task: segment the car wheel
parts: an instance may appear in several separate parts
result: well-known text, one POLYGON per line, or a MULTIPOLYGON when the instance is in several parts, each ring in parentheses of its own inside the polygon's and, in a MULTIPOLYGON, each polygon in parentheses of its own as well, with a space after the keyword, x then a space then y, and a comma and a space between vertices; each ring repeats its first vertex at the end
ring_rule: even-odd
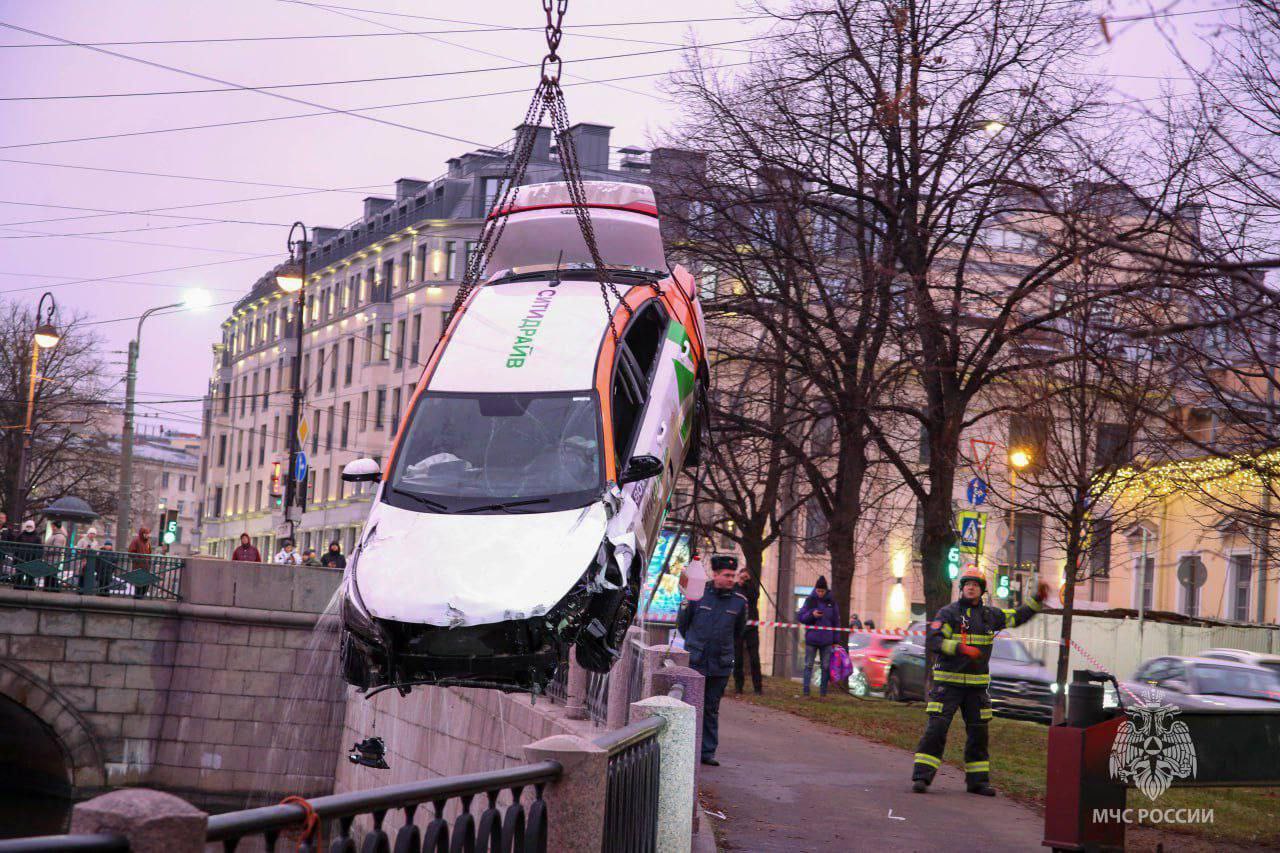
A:
POLYGON ((865 673, 861 669, 855 668, 848 680, 850 694, 857 697, 865 697, 868 693, 869 687, 865 673))
POLYGON ((905 701, 903 696, 900 675, 895 671, 891 671, 888 677, 885 688, 885 698, 890 701, 899 702, 905 701))

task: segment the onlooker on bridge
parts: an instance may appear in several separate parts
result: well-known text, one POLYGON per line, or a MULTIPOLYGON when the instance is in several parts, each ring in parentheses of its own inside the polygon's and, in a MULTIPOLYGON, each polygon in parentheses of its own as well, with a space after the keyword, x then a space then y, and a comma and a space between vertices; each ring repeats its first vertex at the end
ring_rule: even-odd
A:
POLYGON ((63 548, 67 547, 67 538, 60 521, 51 521, 50 533, 45 544, 52 547, 63 548))
POLYGON ((99 552, 102 547, 97 529, 91 526, 76 543, 82 562, 80 585, 83 593, 95 592, 100 595, 107 595, 110 581, 110 565, 108 561, 99 559, 99 552))
POLYGON ((281 549, 275 556, 273 562, 277 564, 294 565, 301 565, 301 558, 295 550, 293 541, 289 539, 283 540, 281 549))
POLYGON ((241 534, 239 546, 234 551, 231 558, 234 561, 263 562, 258 548, 252 544, 249 533, 245 532, 241 534))
POLYGON ((339 541, 335 540, 329 543, 328 550, 321 559, 321 565, 328 567, 346 569, 346 561, 345 557, 341 552, 341 547, 339 541))
MULTIPOLYGON (((132 560, 134 570, 150 571, 151 565, 150 556, 153 552, 149 528, 143 526, 138 529, 137 534, 129 544, 128 549, 129 554, 137 555, 132 560)), ((138 598, 145 597, 149 586, 135 586, 134 596, 138 598)))
MULTIPOLYGON (((36 529, 35 520, 28 519, 22 523, 21 530, 13 540, 22 545, 14 549, 13 554, 15 564, 20 564, 38 559, 41 555, 41 538, 36 529)), ((33 578, 23 573, 18 573, 15 586, 29 589, 34 587, 33 578)))
POLYGON ((307 548, 303 555, 303 565, 319 567, 321 563, 317 556, 316 552, 314 548, 307 548))
POLYGON ((6 513, 0 512, 0 541, 13 541, 15 532, 8 523, 8 518, 6 513))
POLYGON ((812 672, 816 657, 820 662, 820 696, 826 696, 828 690, 831 648, 837 632, 830 630, 841 626, 839 609, 829 593, 828 583, 825 576, 820 576, 797 616, 797 621, 808 626, 805 632, 805 650, 803 694, 809 697, 812 672))
POLYGON ((746 626, 748 601, 735 590, 737 578, 736 563, 722 563, 718 565, 713 561, 713 572, 702 598, 695 602, 686 600, 679 611, 677 625, 690 657, 690 667, 704 675, 704 703, 701 760, 703 764, 718 766, 715 754, 718 744, 719 706, 734 665, 734 652, 746 626))

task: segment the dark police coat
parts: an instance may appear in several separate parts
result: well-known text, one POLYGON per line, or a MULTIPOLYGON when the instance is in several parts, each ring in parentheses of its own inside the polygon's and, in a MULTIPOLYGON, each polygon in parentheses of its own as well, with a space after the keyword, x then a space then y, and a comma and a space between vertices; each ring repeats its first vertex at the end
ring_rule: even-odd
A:
POLYGON ((685 601, 678 614, 677 628, 685 640, 685 647, 690 656, 690 667, 707 677, 728 677, 733 671, 735 647, 746 626, 748 605, 747 598, 734 589, 718 590, 708 581, 703 597, 697 602, 685 601))

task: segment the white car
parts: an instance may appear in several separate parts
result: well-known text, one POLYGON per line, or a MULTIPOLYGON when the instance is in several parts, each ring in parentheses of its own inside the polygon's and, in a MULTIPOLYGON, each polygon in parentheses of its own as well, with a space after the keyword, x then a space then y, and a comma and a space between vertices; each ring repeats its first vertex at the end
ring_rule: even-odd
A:
POLYGON ((1226 648, 1215 648, 1200 652, 1199 657, 1212 659, 1229 660, 1263 667, 1271 670, 1280 675, 1280 655, 1276 655, 1245 650, 1226 648))
POLYGON ((366 524, 346 570, 341 599, 343 671, 347 681, 361 688, 445 684, 541 691, 574 644, 579 662, 592 671, 608 671, 637 608, 640 587, 679 469, 696 459, 707 370, 703 320, 693 276, 665 261, 653 195, 647 187, 603 182, 585 184, 594 228, 609 277, 623 301, 602 290, 562 183, 519 187, 516 204, 491 215, 507 221, 483 282, 468 295, 429 359, 384 470, 371 460, 356 460, 344 469, 344 480, 380 482, 366 524))
MULTIPOLYGON (((1280 710, 1280 676, 1268 669, 1234 661, 1201 657, 1166 656, 1154 658, 1142 664, 1126 687, 1128 693, 1142 697, 1150 691, 1162 701, 1180 708, 1197 709, 1226 708, 1280 710)), ((1132 700, 1126 698, 1126 706, 1132 700)))

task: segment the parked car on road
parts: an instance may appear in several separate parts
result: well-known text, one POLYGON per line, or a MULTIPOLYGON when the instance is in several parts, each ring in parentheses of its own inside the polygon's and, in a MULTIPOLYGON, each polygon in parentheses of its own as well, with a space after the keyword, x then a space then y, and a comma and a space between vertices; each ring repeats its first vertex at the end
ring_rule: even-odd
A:
POLYGON ((1203 658, 1227 660, 1264 667, 1280 674, 1280 655, 1276 655, 1244 650, 1228 648, 1216 648, 1203 651, 1198 656, 1203 658))
MULTIPOLYGON (((1152 690, 1158 699, 1174 706, 1187 709, 1246 708, 1266 709, 1280 711, 1280 677, 1273 671, 1260 666, 1217 658, 1164 656, 1151 659, 1140 665, 1131 682, 1124 683, 1126 688, 1143 701, 1152 690)), ((1134 700, 1126 697, 1126 705, 1134 700)))
POLYGON ((848 643, 848 649, 853 671, 849 679, 849 688, 851 695, 864 696, 872 689, 879 690, 884 688, 889 664, 894 648, 904 639, 900 636, 873 632, 851 634, 848 643))
MULTIPOLYGON (((1053 706, 1054 680, 1049 670, 1017 638, 1000 636, 995 640, 990 661, 991 684, 990 688, 993 712, 1002 716, 1047 722, 1051 719, 1053 706)), ((921 700, 925 698, 926 668, 923 638, 909 635, 895 646, 886 677, 885 697, 894 701, 921 700)))

